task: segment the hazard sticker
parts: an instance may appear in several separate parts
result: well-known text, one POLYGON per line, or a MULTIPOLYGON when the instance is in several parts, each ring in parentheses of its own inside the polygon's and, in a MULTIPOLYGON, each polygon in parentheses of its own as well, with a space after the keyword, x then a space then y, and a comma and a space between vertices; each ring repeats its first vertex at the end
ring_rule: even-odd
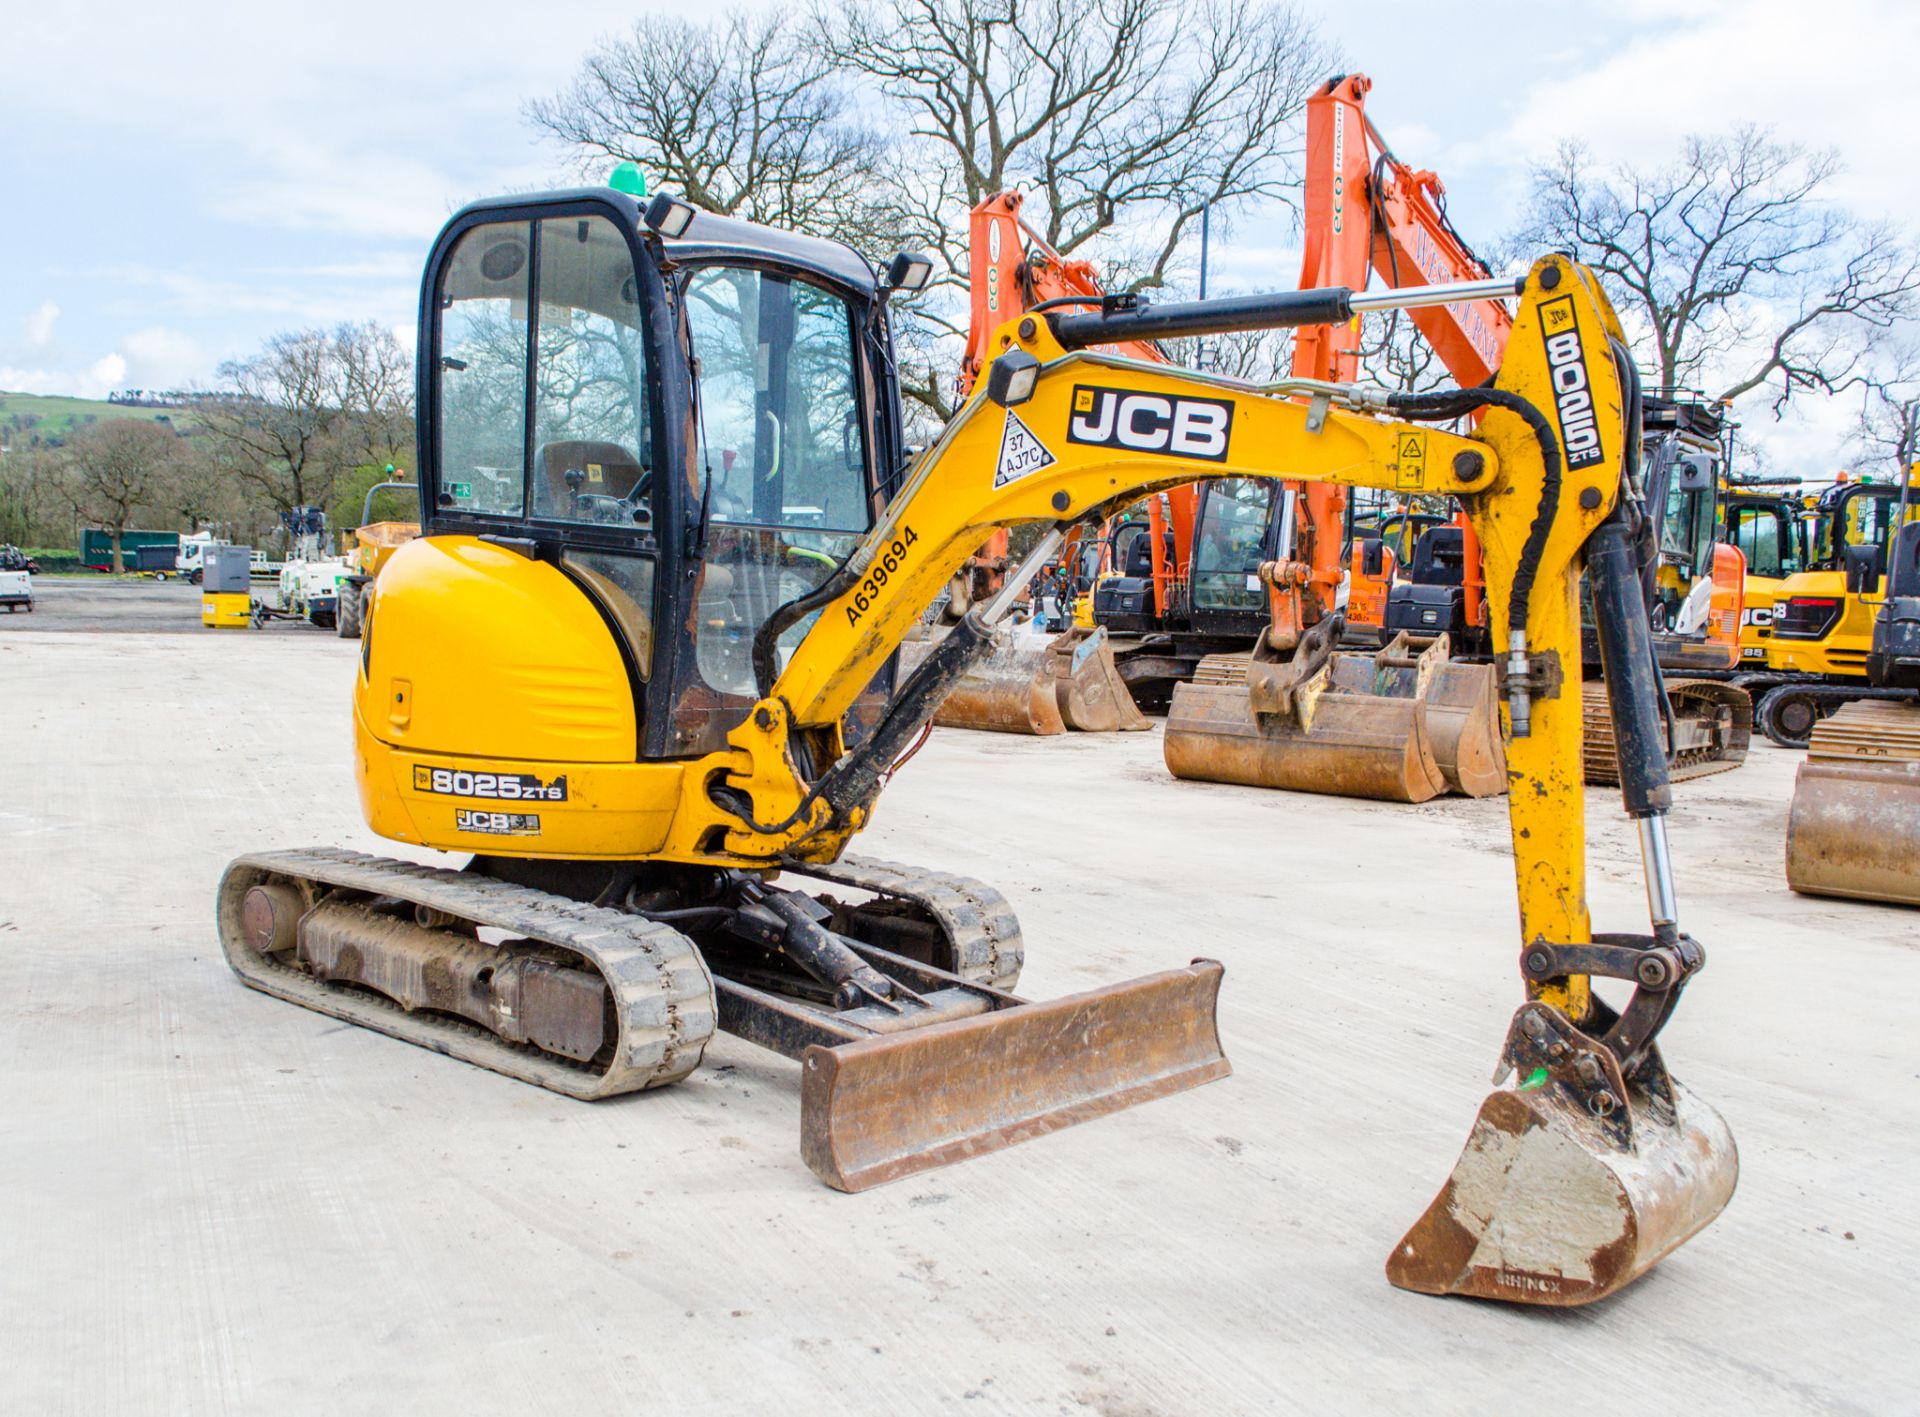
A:
POLYGON ((1052 466, 1057 460, 1010 407, 1007 411, 998 463, 993 485, 996 490, 1052 466))
POLYGON ((1418 489, 1425 485, 1426 434, 1422 432, 1404 432, 1398 435, 1396 451, 1397 465, 1396 487, 1403 489, 1418 489))

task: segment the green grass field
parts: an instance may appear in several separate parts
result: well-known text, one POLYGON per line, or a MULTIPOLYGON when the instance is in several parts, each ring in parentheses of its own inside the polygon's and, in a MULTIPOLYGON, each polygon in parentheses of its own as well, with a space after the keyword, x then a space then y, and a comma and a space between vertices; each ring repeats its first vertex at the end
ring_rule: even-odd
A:
POLYGON ((42 437, 66 437, 90 415, 100 420, 118 419, 169 420, 178 428, 190 426, 193 420, 190 411, 174 408, 141 408, 67 396, 29 394, 0 391, 0 428, 4 428, 15 414, 40 419, 29 431, 42 437))

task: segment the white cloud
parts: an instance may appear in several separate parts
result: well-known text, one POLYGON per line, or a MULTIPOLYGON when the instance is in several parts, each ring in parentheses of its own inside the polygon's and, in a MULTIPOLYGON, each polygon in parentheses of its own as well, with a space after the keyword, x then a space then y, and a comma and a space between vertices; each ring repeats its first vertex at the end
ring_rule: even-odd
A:
POLYGON ((1912 84, 1912 59, 1920 50, 1920 7, 1909 0, 1823 0, 1816 16, 1799 0, 1739 0, 1718 4, 1656 5, 1646 0, 1642 13, 1684 14, 1682 22, 1636 39, 1604 62, 1533 83, 1500 144, 1518 162, 1538 158, 1564 138, 1577 137, 1604 160, 1646 164, 1674 157, 1684 135, 1724 132, 1744 122, 1773 127, 1781 139, 1839 151, 1848 169, 1830 194, 1862 215, 1920 225, 1920 188, 1902 178, 1913 131, 1920 126, 1920 91, 1912 84))
POLYGON ((128 386, 147 388, 179 387, 203 376, 207 363, 197 342, 184 332, 161 326, 153 326, 127 335, 120 345, 121 352, 109 357, 122 359, 122 374, 128 386))
POLYGON ((24 338, 30 347, 44 347, 52 343, 54 326, 60 314, 60 308, 51 300, 46 300, 23 320, 24 338))

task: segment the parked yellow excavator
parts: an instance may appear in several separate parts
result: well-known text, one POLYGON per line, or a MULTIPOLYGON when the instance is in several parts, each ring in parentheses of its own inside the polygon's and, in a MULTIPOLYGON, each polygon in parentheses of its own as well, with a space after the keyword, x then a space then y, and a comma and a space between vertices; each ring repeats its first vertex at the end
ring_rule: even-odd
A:
MULTIPOLYGON (((1790 887, 1804 893, 1920 905, 1920 520, 1916 520, 1920 463, 1907 471, 1891 519, 1882 521, 1880 542, 1848 547, 1846 583, 1833 598, 1851 600, 1850 615, 1863 605, 1872 615, 1870 641, 1864 659, 1865 698, 1859 685, 1823 689, 1845 701, 1811 727, 1807 758, 1798 769, 1788 823, 1786 874, 1790 887)), ((1845 637, 1829 628, 1832 638, 1845 649, 1845 637)))
POLYGON ((1335 288, 1118 311, 1042 311, 1001 327, 977 389, 929 449, 906 455, 886 312, 888 293, 924 282, 930 262, 903 252, 885 273, 841 245, 697 212, 680 199, 593 188, 480 202, 455 214, 428 257, 419 334, 422 535, 396 551, 375 583, 354 687, 354 769, 366 822, 382 837, 467 858, 441 870, 326 848, 255 852, 231 863, 218 890, 218 933, 230 964, 249 987, 571 1096, 589 1098, 667 1085, 691 1073, 718 1028, 800 1061, 803 1157, 829 1185, 857 1191, 1226 1075, 1214 1017, 1221 966, 1209 962, 1043 1004, 1013 995, 1024 944, 1004 896, 977 881, 847 855, 893 769, 1075 523, 1086 525, 1199 473, 1402 489, 1463 499, 1485 552, 1493 640, 1499 656, 1525 998, 1455 1173, 1387 1260, 1391 1282, 1421 1292, 1573 1306, 1614 1293, 1715 1218, 1736 1184, 1735 1146, 1722 1119, 1667 1072, 1656 1038, 1705 956, 1680 927, 1664 821, 1670 798, 1634 541, 1635 386, 1617 322, 1590 271, 1548 255, 1526 274, 1508 353, 1491 385, 1410 395, 1313 380, 1258 386, 1093 351, 1116 340, 1348 322, 1362 308, 1489 295, 1481 288, 1364 294, 1335 288), (1644 854, 1651 933, 1593 933, 1586 906, 1577 587, 1584 562, 1614 694, 1625 800, 1644 854), (1038 526, 1034 550, 900 683, 888 671, 901 639, 991 530, 1038 526), (1618 1014, 1591 987, 1596 976, 1632 987, 1618 1014), (1485 410, 1471 437, 1437 427, 1485 410))

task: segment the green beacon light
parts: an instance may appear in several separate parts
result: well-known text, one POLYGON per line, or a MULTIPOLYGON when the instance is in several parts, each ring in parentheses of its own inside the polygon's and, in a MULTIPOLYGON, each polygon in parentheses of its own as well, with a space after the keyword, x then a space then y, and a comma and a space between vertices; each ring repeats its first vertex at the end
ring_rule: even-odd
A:
POLYGON ((623 161, 614 168, 608 180, 608 185, 613 189, 635 197, 643 197, 647 195, 647 189, 645 177, 638 165, 631 161, 623 161))

